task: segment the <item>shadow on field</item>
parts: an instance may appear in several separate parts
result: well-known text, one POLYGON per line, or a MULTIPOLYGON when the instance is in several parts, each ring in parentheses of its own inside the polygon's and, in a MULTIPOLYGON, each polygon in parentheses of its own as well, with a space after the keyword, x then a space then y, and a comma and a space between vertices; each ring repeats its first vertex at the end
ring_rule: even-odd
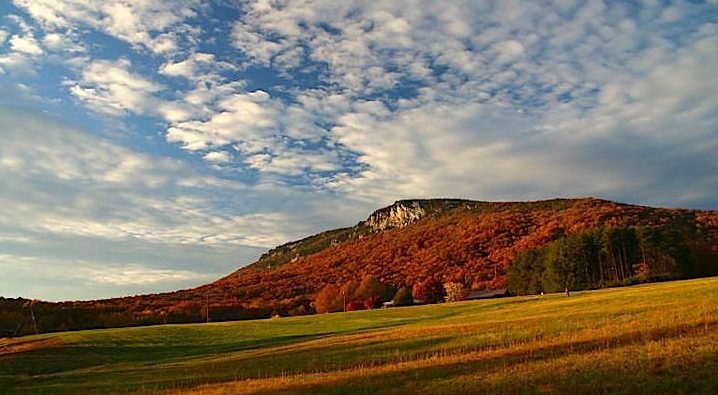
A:
POLYGON ((129 346, 107 346, 61 345, 54 347, 27 351, 10 355, 0 356, 0 371, 4 374, 23 374, 28 375, 47 374, 71 370, 105 366, 111 363, 142 363, 153 364, 171 361, 175 362, 194 357, 266 348, 319 338, 328 336, 324 334, 302 335, 278 336, 259 340, 251 339, 229 344, 193 345, 129 346))
MULTIPOLYGON (((149 387, 155 389, 187 387, 194 387, 204 384, 234 380, 244 377, 243 367, 251 365, 251 372, 267 377, 281 365, 279 360, 291 353, 281 348, 337 336, 365 334, 418 322, 425 319, 416 317, 342 330, 321 331, 314 333, 279 336, 203 345, 189 343, 160 345, 134 346, 130 343, 105 346, 90 344, 64 344, 5 355, 0 355, 0 378, 14 386, 16 391, 24 391, 48 393, 87 393, 128 392, 149 387), (265 358, 248 356, 240 352, 266 350, 265 358)), ((311 350, 298 358, 291 356, 284 366, 288 369, 299 369, 306 366, 306 358, 310 358, 311 350)), ((431 316, 431 319, 444 318, 456 313, 431 316)), ((429 346, 436 343, 429 340, 422 342, 429 346)))
MULTIPOLYGON (((268 333, 256 333, 257 339, 234 339, 226 334, 242 329, 238 327, 186 326, 174 327, 178 332, 162 340, 167 342, 159 345, 149 340, 146 346, 134 344, 131 339, 118 337, 115 344, 108 342, 69 344, 0 356, 0 383, 18 392, 45 393, 99 393, 144 391, 152 393, 164 389, 194 388, 206 384, 257 379, 267 379, 315 373, 329 373, 327 383, 313 385, 289 382, 282 392, 293 393, 375 393, 378 389, 410 389, 408 393, 421 392, 421 385, 518 364, 556 359, 569 354, 577 355, 696 333, 700 328, 686 325, 652 329, 596 338, 583 342, 569 342, 534 348, 528 347, 530 343, 546 343, 542 338, 514 339, 512 344, 497 344, 489 347, 485 344, 461 345, 461 333, 447 333, 442 326, 464 325, 464 320, 450 321, 455 317, 470 316, 474 313, 522 306, 528 303, 541 303, 542 299, 509 299, 488 303, 467 302, 423 311, 412 308, 392 311, 390 319, 380 311, 350 313, 322 318, 320 322, 307 322, 300 319, 269 321, 253 330, 281 325, 283 329, 296 333, 279 336, 268 333), (388 373, 376 372, 383 367, 430 358, 435 356, 454 358, 440 366, 411 367, 404 365, 405 370, 388 373), (396 328, 410 324, 429 324, 441 321, 441 326, 431 332, 422 332, 420 337, 402 338, 396 328), (342 373, 358 367, 367 369, 362 377, 354 378, 342 373), (351 320, 350 326, 338 330, 333 323, 351 320), (472 360, 455 362, 459 356, 472 352, 472 360), (384 331, 395 327, 394 336, 388 337, 384 331), (330 378, 336 372, 341 378, 330 378)), ((507 332, 511 329, 494 325, 515 325, 515 320, 510 323, 492 324, 491 329, 507 332)), ((422 331, 418 325, 412 331, 422 331)), ((579 296, 565 303, 573 303, 579 296)), ((485 382, 481 388, 491 385, 485 382)))
MULTIPOLYGON (((708 325, 714 332, 718 321, 714 320, 705 323, 657 328, 645 331, 637 331, 615 336, 605 336, 587 341, 569 342, 523 350, 507 351, 495 350, 498 356, 491 356, 491 350, 487 350, 487 357, 474 357, 470 360, 446 363, 438 362, 431 366, 398 368, 392 371, 375 373, 369 368, 356 377, 332 377, 332 372, 328 370, 328 377, 319 384, 291 384, 275 389, 284 394, 365 394, 386 393, 390 394, 423 393, 518 393, 522 394, 545 393, 649 393, 653 394, 672 393, 718 393, 718 378, 714 375, 718 368, 718 349, 711 353, 693 355, 691 360, 678 359, 647 366, 640 365, 629 358, 589 367, 577 366, 570 372, 549 370, 532 372, 528 375, 521 375, 521 369, 530 369, 531 364, 548 363, 563 357, 589 354, 595 352, 618 350, 625 347, 670 339, 685 338, 704 334, 708 325), (442 386, 440 390, 426 387, 433 382, 452 383, 442 386), (488 375, 504 376, 497 380, 485 381, 481 378, 488 375)), ((261 390, 254 392, 242 392, 254 394, 265 393, 261 390)))

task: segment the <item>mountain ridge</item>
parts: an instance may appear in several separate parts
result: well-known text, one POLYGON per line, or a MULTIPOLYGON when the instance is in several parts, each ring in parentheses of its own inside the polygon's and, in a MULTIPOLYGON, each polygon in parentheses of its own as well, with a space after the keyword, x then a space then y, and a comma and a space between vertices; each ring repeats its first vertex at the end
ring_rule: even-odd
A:
MULTIPOLYGON (((345 267, 351 259, 341 255, 347 246, 356 244, 361 253, 351 256, 359 261, 376 249, 370 242, 378 237, 391 238, 392 232, 412 232, 412 225, 430 223, 434 221, 444 222, 453 216, 474 218, 494 215, 507 216, 507 221, 525 221, 524 213, 564 213, 569 223, 557 223, 545 228, 543 234, 535 235, 517 241, 517 245, 506 249, 510 252, 504 256, 500 253, 475 250, 476 255, 489 260, 490 272, 500 272, 505 269, 518 251, 524 248, 539 246, 564 234, 571 234, 573 225, 577 230, 600 226, 635 225, 648 224, 654 226, 674 222, 694 223, 696 214, 716 217, 716 212, 675 208, 661 208, 621 203, 593 197, 580 198, 562 198, 522 202, 490 202, 459 199, 409 199, 397 201, 391 205, 376 210, 365 220, 352 227, 318 233, 322 236, 337 236, 332 232, 339 231, 344 240, 328 238, 322 248, 309 249, 310 254, 295 254, 289 262, 276 266, 272 270, 291 276, 292 266, 311 266, 313 262, 322 261, 327 277, 336 267, 342 267, 352 273, 358 269, 345 267), (374 229, 367 229, 369 224, 376 223, 386 213, 403 212, 394 208, 408 206, 424 210, 424 214, 412 216, 399 215, 396 221, 390 219, 384 222, 390 226, 380 224, 374 229), (582 219, 571 222, 570 216, 582 217, 584 211, 593 214, 590 222, 582 219), (437 209, 436 204, 448 202, 437 209)), ((256 262, 214 283, 221 287, 234 283, 238 277, 253 277, 247 273, 252 269, 259 267, 256 262)), ((396 275, 387 277, 385 271, 374 268, 366 270, 391 283, 398 280, 396 275)), ((397 255, 391 252, 387 256, 386 265, 391 266, 397 255)), ((296 251, 301 241, 312 241, 313 235, 292 244, 296 251)), ((465 263, 470 260, 460 256, 455 263, 465 263)), ((310 285, 311 293, 316 292, 318 287, 310 285)), ((346 276, 338 276, 338 282, 343 282, 346 276)), ((485 239, 491 239, 497 235, 485 235, 485 239)), ((498 221, 495 228, 500 228, 502 224, 498 221)))
MULTIPOLYGON (((208 304, 213 320, 225 320, 268 317, 274 315, 298 315, 312 313, 316 294, 327 284, 342 285, 369 275, 393 287, 410 287, 425 283, 463 282, 470 289, 505 288, 507 271, 519 253, 574 234, 604 227, 626 227, 670 228, 681 234, 701 258, 718 273, 718 211, 660 208, 621 203, 590 197, 579 198, 562 198, 524 202, 491 202, 460 199, 403 199, 376 210, 354 226, 329 230, 283 244, 268 251, 257 260, 213 282, 194 288, 170 292, 91 301, 50 303, 42 302, 35 308, 47 310, 41 315, 55 317, 57 321, 47 330, 53 330, 179 322, 197 322, 205 318, 208 304)), ((20 315, 22 303, 6 299, 4 303, 13 306, 10 310, 20 315)))
POLYGON ((530 201, 514 201, 498 202, 453 198, 400 199, 387 206, 375 210, 365 219, 353 226, 333 229, 320 232, 300 239, 287 242, 273 248, 261 255, 258 260, 248 265, 257 269, 276 268, 289 261, 293 261, 306 255, 297 251, 303 243, 311 244, 313 248, 309 248, 310 253, 315 253, 349 239, 396 228, 402 228, 431 215, 438 215, 460 207, 477 209, 482 206, 498 206, 532 204, 543 204, 555 202, 579 201, 583 200, 587 201, 608 202, 619 204, 624 204, 593 197, 583 197, 579 198, 558 198, 530 201), (290 253, 289 257, 283 255, 290 253))

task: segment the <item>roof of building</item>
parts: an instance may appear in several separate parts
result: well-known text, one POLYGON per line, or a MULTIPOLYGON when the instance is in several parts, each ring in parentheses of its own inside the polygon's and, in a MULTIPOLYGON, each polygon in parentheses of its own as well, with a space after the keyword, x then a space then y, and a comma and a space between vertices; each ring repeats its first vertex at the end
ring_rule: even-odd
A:
POLYGON ((509 296, 509 292, 508 289, 498 289, 496 290, 489 290, 473 291, 469 293, 466 299, 480 299, 498 297, 505 296, 509 296))

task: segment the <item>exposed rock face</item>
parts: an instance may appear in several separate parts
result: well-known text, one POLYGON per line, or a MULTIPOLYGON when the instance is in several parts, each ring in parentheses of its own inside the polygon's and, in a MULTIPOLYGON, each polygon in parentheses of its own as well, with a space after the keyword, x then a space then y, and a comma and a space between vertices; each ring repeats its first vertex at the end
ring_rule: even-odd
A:
POLYGON ((370 234, 397 228, 404 228, 429 216, 436 215, 461 206, 469 208, 481 203, 458 199, 414 199, 410 200, 400 200, 389 206, 380 209, 371 214, 367 219, 352 227, 337 229, 320 233, 301 240, 290 242, 275 248, 262 255, 259 260, 251 265, 254 269, 274 269, 325 249, 337 246, 351 239, 361 239, 370 234))
POLYGON ((369 228, 373 233, 395 228, 403 228, 428 216, 440 214, 461 206, 469 208, 481 203, 460 199, 416 199, 414 200, 400 200, 389 206, 376 211, 362 224, 369 228))
POLYGON ((427 212, 418 201, 405 202, 399 201, 388 207, 376 211, 364 222, 372 231, 376 232, 394 228, 402 228, 410 224, 419 220, 425 216, 427 212))

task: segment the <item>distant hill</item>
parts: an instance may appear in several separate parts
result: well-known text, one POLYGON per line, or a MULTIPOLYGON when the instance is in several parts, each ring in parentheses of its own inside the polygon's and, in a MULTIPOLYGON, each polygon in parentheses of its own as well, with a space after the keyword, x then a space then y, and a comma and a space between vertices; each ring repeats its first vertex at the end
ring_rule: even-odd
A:
MULTIPOLYGON (((691 277, 718 273, 718 212, 638 206, 591 198, 559 199, 530 202, 488 202, 454 199, 402 200, 374 212, 365 220, 351 227, 331 230, 279 246, 262 255, 259 260, 217 281, 197 288, 168 293, 83 302, 41 303, 34 305, 44 319, 37 320, 41 331, 106 326, 138 325, 151 323, 199 321, 206 317, 206 305, 208 300, 211 320, 239 319, 313 313, 313 297, 327 284, 341 285, 369 274, 395 288, 431 281, 437 282, 458 281, 473 289, 505 288, 507 271, 520 252, 541 247, 553 241, 593 229, 609 227, 643 227, 667 229, 678 232, 700 264, 691 277)), ((24 304, 13 299, 0 301, 0 313, 18 322, 23 319, 23 333, 29 333, 26 308, 21 311, 14 307, 24 304)), ((632 274, 620 273, 620 281, 632 274)))

